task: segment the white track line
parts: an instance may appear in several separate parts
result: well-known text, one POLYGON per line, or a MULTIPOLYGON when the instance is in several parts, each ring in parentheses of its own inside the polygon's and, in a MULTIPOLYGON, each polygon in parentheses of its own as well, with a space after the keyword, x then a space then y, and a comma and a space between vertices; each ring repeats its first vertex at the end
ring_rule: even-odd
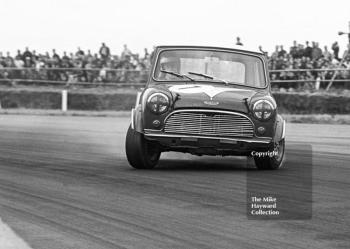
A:
POLYGON ((33 249, 22 239, 5 223, 0 219, 0 249, 33 249))

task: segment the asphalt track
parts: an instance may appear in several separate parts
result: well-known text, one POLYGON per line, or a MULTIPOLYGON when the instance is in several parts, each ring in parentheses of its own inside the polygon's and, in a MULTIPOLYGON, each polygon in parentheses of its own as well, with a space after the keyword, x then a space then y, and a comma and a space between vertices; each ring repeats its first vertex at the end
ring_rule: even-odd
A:
POLYGON ((287 167, 273 173, 275 177, 289 176, 290 184, 282 180, 273 182, 280 191, 294 190, 293 180, 301 177, 297 170, 293 170, 293 165, 300 165, 305 161, 312 161, 312 215, 304 219, 268 220, 253 220, 248 218, 246 206, 247 182, 251 179, 258 179, 264 188, 269 172, 255 171, 247 159, 231 157, 199 157, 183 154, 170 153, 162 155, 160 166, 151 171, 134 170, 128 166, 124 151, 124 139, 129 120, 125 117, 67 117, 4 115, 0 117, 0 217, 33 248, 49 249, 160 248, 253 248, 350 248, 350 164, 350 125, 321 125, 287 124, 287 167), (305 148, 313 150, 305 153, 305 148))

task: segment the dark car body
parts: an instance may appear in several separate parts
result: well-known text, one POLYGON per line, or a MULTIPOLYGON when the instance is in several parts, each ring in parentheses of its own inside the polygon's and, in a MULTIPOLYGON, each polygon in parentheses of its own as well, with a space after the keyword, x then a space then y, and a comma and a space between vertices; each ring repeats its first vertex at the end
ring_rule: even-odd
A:
MULTIPOLYGON (((136 104, 131 113, 131 124, 130 129, 153 147, 158 148, 159 152, 170 151, 186 152, 197 155, 244 155, 249 156, 254 152, 272 151, 277 148, 279 143, 283 140, 283 154, 284 151, 285 122, 277 112, 277 105, 272 95, 268 74, 266 57, 263 53, 241 49, 210 47, 186 46, 160 46, 156 48, 152 62, 152 66, 148 81, 144 90, 138 94, 136 104), (172 70, 166 69, 168 65, 172 70), (206 74, 210 71, 212 75, 206 74)), ((148 153, 141 149, 143 153, 148 153)))

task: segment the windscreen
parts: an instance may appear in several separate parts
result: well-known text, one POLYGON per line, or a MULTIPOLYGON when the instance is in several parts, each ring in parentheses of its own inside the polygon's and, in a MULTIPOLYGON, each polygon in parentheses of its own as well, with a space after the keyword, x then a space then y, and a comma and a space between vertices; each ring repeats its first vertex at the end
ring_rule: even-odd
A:
POLYGON ((266 83, 265 78, 263 64, 262 60, 256 56, 232 52, 220 51, 185 49, 176 49, 172 50, 166 50, 161 52, 158 57, 154 78, 158 81, 182 81, 189 80, 188 76, 196 81, 224 81, 228 83, 231 83, 255 87, 264 87, 266 83))

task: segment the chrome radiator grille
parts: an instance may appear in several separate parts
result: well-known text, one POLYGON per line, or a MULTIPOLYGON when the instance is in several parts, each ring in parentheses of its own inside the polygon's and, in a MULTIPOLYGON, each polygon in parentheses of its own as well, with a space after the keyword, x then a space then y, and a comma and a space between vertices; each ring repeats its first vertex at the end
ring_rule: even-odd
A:
POLYGON ((202 112, 185 111, 181 112, 177 112, 170 115, 166 121, 164 131, 166 133, 174 133, 192 135, 212 136, 225 137, 253 137, 254 132, 252 123, 247 117, 236 114, 232 114, 216 112, 202 112))

